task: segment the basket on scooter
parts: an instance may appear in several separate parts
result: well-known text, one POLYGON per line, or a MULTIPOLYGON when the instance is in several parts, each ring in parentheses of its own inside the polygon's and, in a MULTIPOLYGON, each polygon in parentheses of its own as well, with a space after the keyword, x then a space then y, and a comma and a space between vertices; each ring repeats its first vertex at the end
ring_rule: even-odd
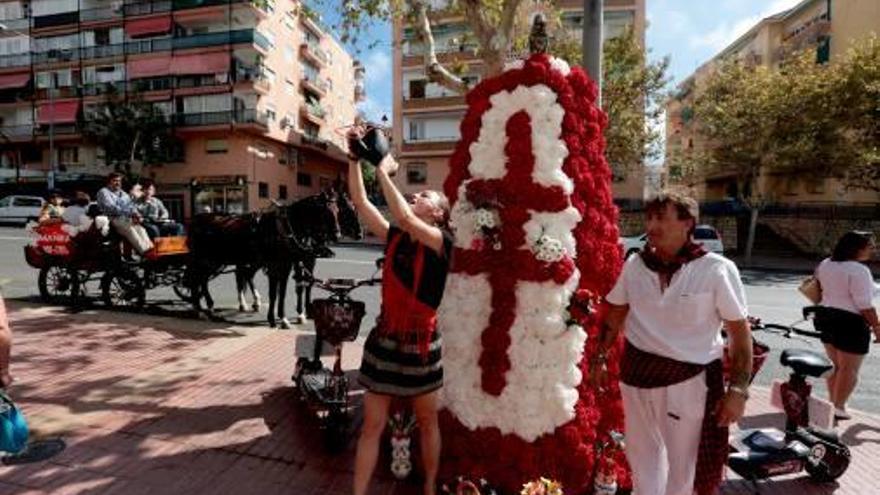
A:
POLYGON ((357 338, 362 320, 365 314, 365 303, 361 301, 329 299, 317 299, 312 301, 311 311, 314 320, 317 337, 333 345, 337 345, 345 341, 352 341, 357 338))

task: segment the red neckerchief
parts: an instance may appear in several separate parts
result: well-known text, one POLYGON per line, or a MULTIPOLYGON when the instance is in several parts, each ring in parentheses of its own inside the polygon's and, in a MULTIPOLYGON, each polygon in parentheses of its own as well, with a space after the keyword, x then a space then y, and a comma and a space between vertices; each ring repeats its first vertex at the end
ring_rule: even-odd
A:
POLYGON ((407 233, 401 233, 389 241, 389 245, 386 255, 386 261, 383 267, 382 288, 382 305, 381 332, 388 334, 396 333, 402 336, 415 334, 422 359, 427 359, 431 339, 436 326, 436 310, 418 299, 417 294, 424 270, 425 246, 420 243, 416 243, 416 252, 413 264, 413 287, 407 287, 393 271, 394 256, 401 240, 407 233))
POLYGON ((648 243, 640 252, 640 255, 647 268, 657 273, 660 277, 662 287, 668 287, 674 274, 685 264, 701 257, 708 253, 701 245, 689 240, 678 252, 672 261, 666 261, 660 258, 655 248, 648 243))

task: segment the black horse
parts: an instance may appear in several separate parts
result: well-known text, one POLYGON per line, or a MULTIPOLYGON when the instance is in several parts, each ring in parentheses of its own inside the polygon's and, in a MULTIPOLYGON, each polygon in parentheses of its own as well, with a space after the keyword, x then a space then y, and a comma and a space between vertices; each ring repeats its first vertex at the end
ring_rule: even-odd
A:
MULTIPOLYGON (((314 252, 315 256, 304 256, 294 262, 293 269, 293 276, 296 286, 296 322, 303 323, 310 315, 312 281, 316 264, 318 258, 330 258, 336 254, 326 246, 322 246, 314 252)), ((334 188, 338 210, 337 218, 342 236, 356 240, 360 240, 364 235, 355 209, 345 189, 344 184, 338 181, 334 188)))
POLYGON ((333 255, 327 244, 337 241, 341 233, 338 216, 339 212, 337 197, 334 191, 328 190, 317 195, 308 197, 288 205, 279 205, 263 213, 260 217, 258 224, 259 249, 269 281, 269 306, 267 315, 270 326, 276 327, 276 314, 282 328, 290 328, 290 323, 285 316, 285 303, 287 286, 293 267, 314 261, 318 257, 333 255))

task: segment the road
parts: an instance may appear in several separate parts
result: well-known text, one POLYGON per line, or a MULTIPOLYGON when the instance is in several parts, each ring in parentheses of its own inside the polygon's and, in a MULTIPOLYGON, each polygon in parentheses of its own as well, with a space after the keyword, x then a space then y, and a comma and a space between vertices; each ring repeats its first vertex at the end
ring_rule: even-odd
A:
MULTIPOLYGON (((746 270, 742 272, 751 314, 769 322, 788 324, 799 320, 804 298, 795 290, 803 275, 797 274, 769 273, 746 270)), ((0 280, 6 279, 2 288, 4 297, 37 300, 36 271, 25 264, 22 249, 29 239, 22 228, 0 227, 0 280)), ((381 255, 377 247, 341 246, 336 248, 336 258, 319 260, 316 271, 317 277, 370 277, 375 271, 374 261, 381 255)), ((861 381, 850 403, 850 407, 869 412, 880 413, 880 358, 874 350, 866 359, 861 372, 861 381)), ((258 314, 237 312, 237 298, 232 275, 223 275, 212 283, 211 288, 220 316, 245 324, 260 325, 265 323, 265 308, 258 314)), ((777 336, 761 333, 758 338, 772 347, 772 353, 756 380, 757 384, 768 386, 774 379, 786 379, 785 371, 778 363, 781 350, 787 348, 806 348, 822 352, 822 344, 816 341, 787 340, 777 336)), ((150 310, 166 312, 184 318, 187 308, 167 287, 148 291, 148 301, 163 303, 151 305, 150 310)), ((375 318, 379 300, 379 288, 365 287, 358 290, 356 297, 366 302, 368 312, 362 324, 361 333, 367 332, 375 318)), ((293 316, 295 301, 294 284, 290 282, 287 303, 288 315, 293 316)), ((256 281, 259 290, 267 301, 266 277, 258 275, 256 281)), ((817 395, 826 396, 824 383, 819 381, 815 384, 817 395)), ((98 294, 97 285, 93 283, 88 286, 89 294, 98 294)), ((315 291, 318 297, 321 291, 315 291)))

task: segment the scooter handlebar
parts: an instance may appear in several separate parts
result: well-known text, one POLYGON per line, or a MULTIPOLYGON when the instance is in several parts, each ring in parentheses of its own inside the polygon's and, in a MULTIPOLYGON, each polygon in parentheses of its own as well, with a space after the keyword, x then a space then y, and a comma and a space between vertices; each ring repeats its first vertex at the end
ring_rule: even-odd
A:
POLYGON ((753 330, 764 331, 780 335, 786 338, 791 338, 793 333, 802 336, 814 338, 820 338, 822 333, 803 329, 802 329, 795 326, 795 324, 791 325, 784 325, 772 323, 760 323, 753 325, 753 330))

